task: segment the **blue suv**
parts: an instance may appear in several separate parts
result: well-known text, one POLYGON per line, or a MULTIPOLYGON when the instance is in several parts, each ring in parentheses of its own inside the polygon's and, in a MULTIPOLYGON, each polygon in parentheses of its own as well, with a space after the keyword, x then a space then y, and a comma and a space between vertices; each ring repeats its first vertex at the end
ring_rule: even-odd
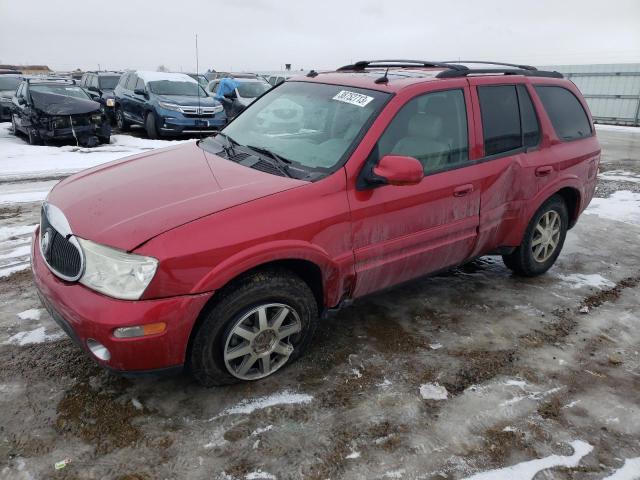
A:
POLYGON ((117 126, 122 131, 126 131, 133 124, 142 125, 146 130, 148 137, 154 139, 163 136, 175 136, 185 134, 200 134, 218 130, 225 126, 228 121, 221 103, 209 96, 197 81, 185 74, 141 71, 132 71, 124 74, 115 89, 115 113, 117 126))

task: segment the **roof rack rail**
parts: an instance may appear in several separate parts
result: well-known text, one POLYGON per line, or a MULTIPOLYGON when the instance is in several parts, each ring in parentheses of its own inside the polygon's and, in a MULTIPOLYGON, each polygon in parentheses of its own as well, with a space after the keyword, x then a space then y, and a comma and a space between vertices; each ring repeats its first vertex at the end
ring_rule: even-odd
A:
POLYGON ((545 71, 534 69, 533 70, 529 69, 515 68, 511 69, 503 68, 498 68, 494 69, 478 69, 456 70, 445 70, 437 74, 435 78, 453 78, 479 74, 491 75, 489 74, 518 75, 539 77, 560 78, 564 78, 561 73, 554 71, 545 71))
POLYGON ((385 68, 402 67, 425 67, 429 68, 436 67, 441 67, 457 71, 468 70, 468 67, 454 63, 433 61, 413 60, 408 60, 390 59, 388 60, 371 60, 359 61, 352 64, 343 66, 337 69, 337 71, 354 70, 363 70, 369 67, 385 68))
POLYGON ((535 71, 538 69, 533 66, 521 64, 516 64, 500 62, 487 61, 465 60, 457 60, 455 61, 446 61, 441 63, 467 63, 488 65, 505 66, 512 67, 524 70, 530 70, 535 71))

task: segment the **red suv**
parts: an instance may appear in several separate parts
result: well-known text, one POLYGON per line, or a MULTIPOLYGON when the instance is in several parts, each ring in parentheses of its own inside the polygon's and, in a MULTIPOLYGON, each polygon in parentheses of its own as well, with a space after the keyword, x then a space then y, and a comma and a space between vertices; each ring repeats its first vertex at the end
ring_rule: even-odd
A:
POLYGON ((263 95, 216 136, 130 157, 71 176, 54 187, 43 206, 41 222, 32 247, 32 269, 43 303, 66 332, 101 365, 116 371, 148 371, 187 367, 202 385, 216 385, 265 377, 298 358, 310 342, 322 313, 346 301, 489 254, 500 255, 513 272, 526 276, 541 275, 554 264, 567 234, 593 196, 600 151, 587 106, 575 85, 558 74, 523 65, 496 64, 472 68, 469 64, 388 60, 355 63, 334 71, 293 78, 263 95))

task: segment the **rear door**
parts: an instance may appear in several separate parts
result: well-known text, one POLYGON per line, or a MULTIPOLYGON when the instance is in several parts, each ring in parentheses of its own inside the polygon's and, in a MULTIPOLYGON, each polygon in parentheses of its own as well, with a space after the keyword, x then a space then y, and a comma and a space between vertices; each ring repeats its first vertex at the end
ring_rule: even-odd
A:
POLYGON ((480 155, 476 162, 482 177, 480 202, 481 206, 478 238, 472 256, 477 256, 501 247, 520 243, 518 239, 511 238, 527 212, 528 200, 535 196, 537 191, 537 172, 544 171, 545 154, 541 151, 541 136, 539 122, 532 104, 529 84, 524 77, 509 78, 508 84, 503 77, 469 77, 474 109, 477 113, 476 130, 480 155))
POLYGON ((147 99, 145 95, 140 93, 136 93, 134 90, 139 90, 144 91, 146 87, 143 79, 137 76, 136 82, 134 87, 131 92, 132 96, 131 105, 132 103, 131 111, 133 118, 140 123, 144 123, 144 118, 145 106, 147 99))
POLYGON ((480 210, 480 183, 476 168, 469 159, 469 140, 473 138, 473 130, 468 129, 473 123, 469 91, 466 80, 457 80, 449 83, 450 89, 418 94, 404 103, 387 126, 369 155, 368 164, 376 164, 383 155, 392 154, 415 157, 422 163, 425 176, 419 184, 408 186, 385 185, 366 189, 351 188, 348 193, 352 216, 356 280, 354 296, 360 296, 464 261, 471 253, 475 244, 480 210))

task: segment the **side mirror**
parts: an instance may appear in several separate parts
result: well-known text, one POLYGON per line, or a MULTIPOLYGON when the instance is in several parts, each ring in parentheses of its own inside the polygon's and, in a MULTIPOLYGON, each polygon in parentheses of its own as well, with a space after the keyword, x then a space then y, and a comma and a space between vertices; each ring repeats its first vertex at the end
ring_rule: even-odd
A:
POLYGON ((417 159, 408 156, 392 155, 385 155, 373 169, 372 172, 375 176, 386 181, 386 184, 399 186, 406 185, 414 185, 419 183, 424 177, 424 173, 422 165, 417 159))
POLYGON ((146 91, 144 89, 140 89, 136 88, 135 90, 134 88, 134 94, 139 95, 145 96, 146 98, 147 94, 146 91))

